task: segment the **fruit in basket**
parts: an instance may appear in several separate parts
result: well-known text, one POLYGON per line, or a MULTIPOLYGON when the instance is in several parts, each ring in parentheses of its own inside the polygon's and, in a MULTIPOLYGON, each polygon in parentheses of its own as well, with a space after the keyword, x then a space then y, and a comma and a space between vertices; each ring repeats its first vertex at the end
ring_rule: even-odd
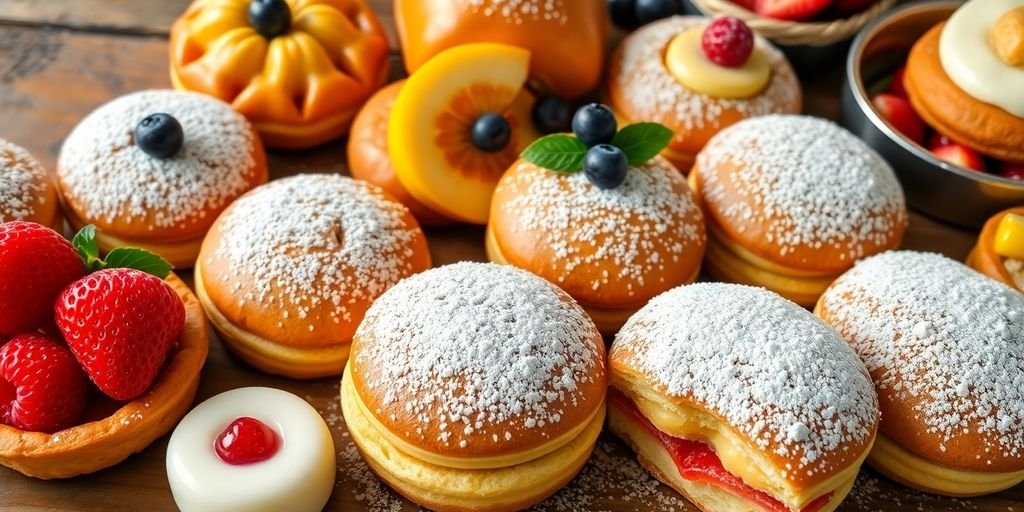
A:
POLYGON ((872 104, 879 114, 894 128, 907 138, 918 144, 923 144, 925 137, 925 125, 913 108, 908 100, 892 94, 883 93, 875 95, 872 99, 872 104))
MULTIPOLYGON (((396 176, 406 190, 418 201, 447 217, 471 223, 483 224, 487 222, 493 189, 504 172, 517 158, 519 153, 538 136, 531 123, 533 96, 525 89, 530 63, 530 52, 517 47, 491 43, 476 43, 455 47, 441 52, 411 75, 396 97, 388 127, 388 146, 396 176), (483 144, 473 136, 478 124, 500 116, 507 125, 509 136, 483 144), (497 142, 506 142, 498 148, 497 142)), ((488 124, 488 129, 498 126, 488 124)))
POLYGON ((0 348, 0 422, 21 430, 50 433, 74 425, 81 415, 84 408, 87 389, 87 380, 71 352, 62 344, 39 333, 17 335, 0 348))
POLYGON ((949 144, 931 149, 931 151, 937 158, 965 168, 977 171, 986 172, 986 167, 985 162, 982 156, 974 150, 961 144, 954 142, 950 142, 949 144))
POLYGON ((792 21, 805 21, 815 17, 818 14, 826 9, 831 4, 831 0, 756 0, 754 5, 756 13, 762 16, 776 19, 792 21))

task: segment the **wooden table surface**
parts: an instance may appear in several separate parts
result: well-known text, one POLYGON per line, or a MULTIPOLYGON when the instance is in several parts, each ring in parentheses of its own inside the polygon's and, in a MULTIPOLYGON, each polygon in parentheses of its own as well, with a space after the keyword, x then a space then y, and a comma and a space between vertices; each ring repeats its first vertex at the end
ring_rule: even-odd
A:
MULTIPOLYGON (((111 98, 137 89, 170 87, 165 44, 171 23, 185 8, 189 0, 0 0, 0 136, 27 148, 52 170, 63 138, 86 113, 111 98)), ((0 511, 176 511, 167 483, 164 468, 166 437, 114 468, 64 481, 37 481, 0 467, 0 511)), ((197 400, 237 387, 258 385, 283 388, 307 399, 321 412, 333 431, 338 455, 338 481, 327 510, 399 511, 416 509, 375 480, 357 455, 345 429, 338 406, 338 378, 303 383, 260 374, 226 353, 219 341, 214 338, 197 400)), ((537 509, 541 510, 692 511, 697 510, 645 475, 618 441, 605 433, 585 471, 569 486, 537 509)), ((967 500, 951 500, 908 491, 866 469, 840 511, 958 511, 962 510, 1003 511, 1024 510, 1024 486, 992 496, 967 500)), ((973 242, 974 234, 943 225, 914 213, 904 246, 910 249, 938 251, 962 260, 973 242)), ((346 172, 344 141, 336 141, 306 152, 272 152, 269 157, 272 178, 302 172, 346 172)), ((484 260, 483 231, 473 226, 427 231, 435 264, 439 265, 462 260, 484 260)), ((841 69, 825 69, 806 84, 806 113, 833 118, 837 117, 841 69)), ((390 0, 371 1, 396 46, 390 0)), ((391 52, 395 75, 401 73, 398 51, 391 52)))

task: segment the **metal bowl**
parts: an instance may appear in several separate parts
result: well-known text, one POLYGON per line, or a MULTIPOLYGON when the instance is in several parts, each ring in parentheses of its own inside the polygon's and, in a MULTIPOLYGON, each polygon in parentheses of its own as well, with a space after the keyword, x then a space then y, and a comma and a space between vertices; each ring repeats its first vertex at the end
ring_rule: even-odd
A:
POLYGON ((847 60, 845 81, 841 101, 842 123, 874 148, 891 164, 902 183, 910 206, 924 213, 950 223, 973 228, 979 227, 994 213, 1010 207, 1024 205, 1024 183, 994 175, 971 170, 940 160, 925 148, 904 137, 883 119, 871 106, 865 85, 892 71, 904 61, 914 43, 928 30, 951 15, 962 3, 954 1, 934 1, 907 4, 868 24, 853 41, 847 60))

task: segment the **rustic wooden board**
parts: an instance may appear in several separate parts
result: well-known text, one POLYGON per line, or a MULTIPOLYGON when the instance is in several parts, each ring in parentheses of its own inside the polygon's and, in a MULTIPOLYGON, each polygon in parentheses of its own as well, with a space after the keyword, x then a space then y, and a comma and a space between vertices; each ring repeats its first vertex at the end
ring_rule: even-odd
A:
MULTIPOLYGON (((131 0, 0 0, 0 136, 27 147, 52 170, 63 138, 81 117, 104 101, 133 90, 168 86, 164 34, 176 15, 183 9, 188 0, 135 1, 131 0)), ((118 466, 92 475, 56 482, 37 481, 0 467, 0 511, 96 511, 175 510, 164 475, 165 438, 118 466)), ((399 511, 416 509, 374 479, 355 453, 339 411, 337 378, 304 383, 268 376, 252 370, 232 356, 214 338, 199 392, 200 400, 229 389, 256 385, 283 388, 309 400, 323 415, 331 427, 338 452, 338 484, 327 510, 399 511)), ((541 505, 538 510, 696 511, 669 490, 647 477, 613 436, 604 435, 586 471, 557 496, 541 505)), ((915 510, 926 511, 1024 511, 1024 486, 990 497, 968 500, 950 500, 907 491, 866 469, 852 495, 840 508, 842 512, 915 510)), ((974 234, 942 225, 915 213, 904 244, 907 248, 937 251, 962 260, 973 242, 974 234)), ((269 155, 273 178, 304 172, 346 172, 343 140, 304 152, 276 152, 269 155)), ((455 227, 427 232, 436 265, 462 260, 484 260, 483 231, 475 227, 455 227)), ((834 118, 838 112, 839 69, 823 71, 807 88, 806 112, 834 118)), ((389 0, 379 0, 373 3, 393 34, 389 0)), ((396 56, 392 65, 397 74, 400 67, 396 56)))

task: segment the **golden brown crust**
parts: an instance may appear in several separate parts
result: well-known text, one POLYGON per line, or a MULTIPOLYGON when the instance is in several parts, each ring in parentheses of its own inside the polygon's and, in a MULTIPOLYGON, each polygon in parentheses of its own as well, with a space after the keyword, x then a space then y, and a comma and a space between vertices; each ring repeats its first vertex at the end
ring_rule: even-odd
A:
POLYGON ((944 21, 931 29, 915 43, 908 57, 905 84, 912 105, 926 123, 943 134, 986 155, 1011 162, 1024 163, 1024 119, 995 106, 975 99, 957 86, 944 71, 939 54, 939 41, 944 21))
POLYGON ((1004 216, 1010 213, 1024 215, 1024 206, 1012 208, 999 212, 987 220, 980 233, 976 244, 967 258, 966 263, 976 270, 990 277, 1019 290, 1013 277, 1005 267, 1003 257, 995 252, 995 238, 999 223, 1004 216))
POLYGON ((168 361, 148 392, 139 398, 123 405, 114 413, 104 418, 51 434, 21 431, 5 425, 0 425, 0 463, 27 475, 43 479, 66 478, 97 471, 117 464, 132 454, 141 451, 156 439, 170 431, 191 406, 199 383, 201 369, 205 361, 209 345, 207 322, 197 299, 182 281, 172 274, 167 281, 183 300, 186 312, 185 327, 180 339, 168 357, 168 361))
POLYGON ((21 147, 0 139, 0 184, 7 190, 0 190, 0 223, 17 220, 37 223, 61 231, 57 227, 60 223, 60 214, 56 188, 51 177, 37 160, 21 147))

